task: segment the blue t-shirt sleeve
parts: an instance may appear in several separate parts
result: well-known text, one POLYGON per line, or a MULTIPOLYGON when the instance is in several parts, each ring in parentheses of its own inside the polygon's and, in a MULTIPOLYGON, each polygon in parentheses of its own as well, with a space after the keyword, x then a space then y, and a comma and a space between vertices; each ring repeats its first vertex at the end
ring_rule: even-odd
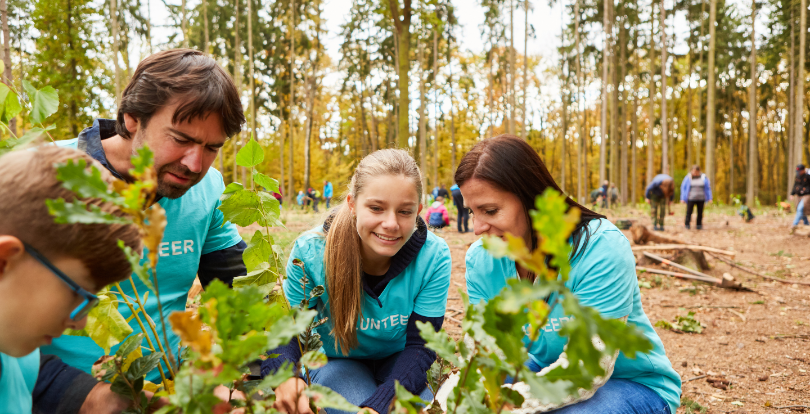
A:
POLYGON ((477 304, 483 300, 485 303, 488 299, 483 285, 481 284, 485 282, 485 275, 481 274, 482 269, 477 265, 476 260, 478 254, 481 254, 475 246, 475 245, 468 249, 465 259, 466 269, 465 277, 466 281, 467 292, 471 304, 477 304))
POLYGON ((440 240, 436 252, 427 267, 426 283, 423 283, 421 290, 416 297, 413 312, 428 317, 441 317, 445 315, 452 268, 451 263, 451 255, 448 247, 444 241, 440 240))
MULTIPOLYGON (((207 254, 219 250, 234 246, 242 240, 235 225, 229 222, 225 222, 223 226, 224 215, 218 208, 222 203, 217 198, 211 218, 204 246, 203 245, 202 254, 207 254)), ((218 198, 224 190, 225 186, 221 174, 213 168, 209 170, 208 175, 215 175, 210 178, 214 181, 214 190, 218 198)))
MULTIPOLYGON (((628 240, 618 229, 612 228, 603 230, 591 236, 588 245, 573 269, 570 276, 572 291, 584 305, 596 308, 604 318, 621 318, 630 314, 633 306, 633 292, 637 285, 637 277, 635 273, 635 261, 628 240)), ((602 226, 609 225, 603 222, 602 226)))

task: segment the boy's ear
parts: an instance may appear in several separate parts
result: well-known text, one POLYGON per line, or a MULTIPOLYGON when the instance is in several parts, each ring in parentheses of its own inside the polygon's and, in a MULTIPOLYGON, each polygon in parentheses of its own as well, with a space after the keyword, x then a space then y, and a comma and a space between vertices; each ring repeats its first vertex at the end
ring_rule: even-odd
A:
POLYGON ((7 235, 0 235, 0 280, 6 274, 9 263, 13 260, 22 256, 25 250, 22 241, 13 236, 7 235))

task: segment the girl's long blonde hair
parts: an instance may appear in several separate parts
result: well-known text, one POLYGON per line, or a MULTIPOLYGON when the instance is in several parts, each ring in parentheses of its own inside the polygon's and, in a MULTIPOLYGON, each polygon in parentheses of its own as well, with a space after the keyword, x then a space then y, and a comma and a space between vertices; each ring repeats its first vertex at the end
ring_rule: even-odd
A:
MULTIPOLYGON (((360 252, 362 243, 356 228, 356 217, 345 202, 336 209, 326 236, 324 257, 327 289, 330 306, 330 316, 336 351, 346 355, 357 346, 357 323, 362 314, 363 289, 362 284, 363 270, 360 252)), ((422 195, 421 173, 415 161, 407 151, 399 149, 383 149, 370 154, 359 163, 350 181, 348 192, 354 201, 363 191, 367 183, 372 179, 384 176, 403 176, 412 180, 419 200, 422 195)))

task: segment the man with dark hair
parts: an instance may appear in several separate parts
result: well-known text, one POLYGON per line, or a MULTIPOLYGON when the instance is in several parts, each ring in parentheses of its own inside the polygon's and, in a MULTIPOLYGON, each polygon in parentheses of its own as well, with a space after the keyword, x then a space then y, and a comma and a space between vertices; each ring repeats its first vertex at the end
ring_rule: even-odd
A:
MULTIPOLYGON (((186 297, 197 275, 204 287, 215 278, 232 285, 233 278, 247 274, 241 255, 246 247, 234 225, 224 221, 224 216, 217 208, 220 204, 219 198, 225 187, 221 173, 210 167, 225 141, 239 132, 245 120, 237 89, 229 75, 211 58, 198 51, 187 49, 176 49, 155 53, 140 63, 122 96, 116 120, 98 119, 75 139, 57 142, 59 145, 83 150, 99 162, 116 177, 130 180, 131 156, 139 149, 147 145, 154 153, 154 165, 157 172, 159 203, 166 211, 167 223, 158 254, 157 274, 164 314, 185 310, 186 297)), ((93 364, 104 352, 89 337, 62 336, 43 349, 43 353, 57 355, 69 365, 43 367, 53 391, 34 403, 34 412, 63 413, 83 412, 100 413, 119 412, 128 405, 111 392, 109 384, 99 383, 88 374, 93 364)), ((148 300, 145 311, 156 324, 159 332, 163 329, 155 301, 148 300)), ((177 352, 180 339, 167 327, 171 351, 177 352)), ((146 379, 156 383, 160 381, 159 371, 153 370, 146 379)), ((131 312, 126 306, 118 306, 123 318, 130 318, 131 312)), ((132 278, 140 293, 147 291, 138 278, 132 278)), ((128 282, 122 285, 126 295, 135 296, 128 282)), ((131 324, 135 333, 142 332, 134 319, 131 324)))

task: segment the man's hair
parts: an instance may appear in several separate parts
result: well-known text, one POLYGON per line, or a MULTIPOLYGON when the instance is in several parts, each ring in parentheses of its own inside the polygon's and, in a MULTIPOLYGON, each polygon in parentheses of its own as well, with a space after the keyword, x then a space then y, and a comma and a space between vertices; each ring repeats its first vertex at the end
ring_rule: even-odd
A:
MULTIPOLYGON (((57 224, 49 213, 45 200, 62 198, 69 202, 77 198, 72 191, 64 188, 56 176, 56 164, 64 163, 68 160, 85 160, 88 166, 96 164, 107 183, 114 180, 111 174, 83 152, 72 149, 46 145, 31 151, 17 151, 0 157, 0 186, 3 190, 3 195, 0 199, 0 235, 8 235, 16 237, 47 256, 75 258, 81 261, 89 271, 94 282, 100 287, 125 279, 132 274, 131 265, 118 245, 119 240, 137 252, 141 252, 141 241, 138 229, 135 225, 113 224, 57 224)), ((103 211, 119 217, 125 216, 118 206, 95 198, 83 199, 83 201, 97 206, 103 211)))
POLYGON ((172 123, 179 123, 197 119, 204 119, 213 113, 221 115, 225 135, 230 137, 240 132, 245 120, 242 106, 236 86, 230 76, 210 57, 199 51, 188 49, 172 49, 150 55, 139 64, 130 82, 123 92, 117 116, 116 133, 126 139, 132 138, 124 123, 124 114, 129 114, 137 119, 144 128, 155 112, 178 99, 182 101, 173 114, 172 123))

